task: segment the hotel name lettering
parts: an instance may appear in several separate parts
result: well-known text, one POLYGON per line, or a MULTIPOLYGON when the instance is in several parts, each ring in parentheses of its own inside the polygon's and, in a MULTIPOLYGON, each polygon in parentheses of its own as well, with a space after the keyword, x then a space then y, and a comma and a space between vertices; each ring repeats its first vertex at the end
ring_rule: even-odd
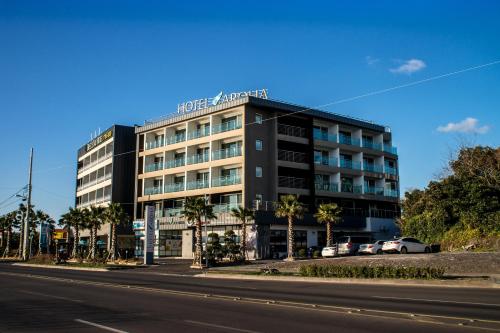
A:
POLYGON ((181 114, 200 110, 223 103, 232 101, 240 99, 248 96, 252 96, 264 99, 268 99, 268 94, 267 89, 260 89, 250 91, 225 94, 221 92, 214 97, 194 100, 178 104, 177 113, 181 114))
POLYGON ((99 145, 105 141, 113 137, 113 131, 114 130, 110 129, 99 136, 86 145, 86 153, 99 145))

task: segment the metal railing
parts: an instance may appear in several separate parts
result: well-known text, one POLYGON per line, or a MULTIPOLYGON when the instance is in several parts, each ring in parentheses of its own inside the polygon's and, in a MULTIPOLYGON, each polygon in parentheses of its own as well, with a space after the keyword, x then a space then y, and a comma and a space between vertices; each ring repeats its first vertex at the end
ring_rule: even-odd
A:
POLYGON ((209 153, 205 153, 203 154, 198 154, 192 155, 187 157, 187 163, 188 165, 201 163, 208 162, 209 160, 210 155, 209 153))
POLYGON ((171 160, 167 160, 165 164, 165 167, 166 169, 178 167, 185 166, 185 159, 183 156, 182 158, 178 158, 171 160))
POLYGON ((339 192, 339 184, 337 183, 319 182, 315 182, 315 189, 318 191, 323 191, 332 192, 336 193, 339 192))
POLYGON ((298 152, 285 150, 278 150, 278 160, 279 160, 298 163, 307 163, 307 154, 302 152, 298 152))
POLYGON ((223 122, 222 123, 213 125, 212 130, 212 134, 215 134, 234 130, 242 128, 242 122, 240 118, 237 118, 239 119, 223 122))
POLYGON ((306 138, 307 137, 307 133, 305 128, 296 126, 282 124, 278 124, 278 134, 280 134, 290 136, 306 138))
POLYGON ((145 172, 151 172, 158 171, 163 169, 163 162, 156 162, 158 163, 153 163, 145 165, 145 172))
POLYGON ((240 175, 236 175, 234 176, 226 176, 216 177, 212 179, 212 185, 213 187, 226 186, 240 184, 241 182, 241 177, 240 175))
POLYGON ((280 187, 293 188, 303 189, 307 189, 307 182, 305 178, 301 178, 285 176, 279 176, 278 179, 278 186, 280 187))
POLYGON ((235 157, 243 155, 242 154, 242 152, 241 147, 231 147, 233 148, 228 148, 224 149, 216 150, 212 152, 212 160, 218 160, 222 159, 235 157))

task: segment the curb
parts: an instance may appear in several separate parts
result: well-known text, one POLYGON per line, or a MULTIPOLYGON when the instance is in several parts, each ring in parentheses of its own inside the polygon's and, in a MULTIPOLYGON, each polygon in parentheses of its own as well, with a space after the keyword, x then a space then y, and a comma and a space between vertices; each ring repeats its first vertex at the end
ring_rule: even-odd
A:
POLYGON ((12 263, 12 265, 17 266, 29 267, 42 268, 55 269, 70 270, 91 271, 107 272, 113 269, 103 268, 82 267, 70 267, 66 266, 50 265, 37 264, 17 263, 12 263))
POLYGON ((463 288, 475 288, 498 289, 500 288, 500 283, 495 283, 495 279, 477 281, 469 280, 419 280, 387 279, 353 279, 347 278, 343 279, 339 278, 326 278, 282 276, 266 276, 237 274, 210 273, 206 274, 198 274, 193 276, 203 278, 226 279, 270 281, 297 282, 320 283, 343 284, 374 285, 390 285, 420 287, 432 287, 463 288))

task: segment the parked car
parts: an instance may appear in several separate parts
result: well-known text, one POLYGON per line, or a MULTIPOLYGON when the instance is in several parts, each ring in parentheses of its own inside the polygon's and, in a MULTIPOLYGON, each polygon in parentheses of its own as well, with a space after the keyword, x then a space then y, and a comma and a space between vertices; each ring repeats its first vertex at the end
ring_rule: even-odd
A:
POLYGON ((378 240, 372 243, 362 244, 361 244, 358 251, 361 254, 383 254, 382 248, 383 244, 387 241, 383 240, 378 240))
POLYGON ((335 245, 332 247, 325 247, 323 248, 321 253, 322 257, 326 258, 329 257, 334 257, 336 254, 336 247, 335 245))
POLYGON ((431 249, 430 245, 423 243, 415 238, 407 237, 403 237, 394 240, 385 242, 382 248, 383 252, 402 253, 400 254, 413 253, 430 253, 431 249))
POLYGON ((365 244, 371 242, 371 241, 370 237, 364 236, 346 236, 342 237, 337 240, 338 252, 339 255, 353 255, 357 253, 360 246, 360 245, 365 244))

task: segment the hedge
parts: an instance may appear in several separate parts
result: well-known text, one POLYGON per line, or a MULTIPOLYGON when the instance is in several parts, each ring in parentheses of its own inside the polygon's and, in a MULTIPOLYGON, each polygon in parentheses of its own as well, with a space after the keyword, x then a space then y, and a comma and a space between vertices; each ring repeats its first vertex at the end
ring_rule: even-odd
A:
POLYGON ((444 268, 424 267, 388 266, 351 266, 329 265, 322 265, 312 264, 310 265, 301 265, 299 269, 300 276, 313 277, 349 278, 378 278, 401 279, 438 279, 443 277, 444 273, 444 268))

